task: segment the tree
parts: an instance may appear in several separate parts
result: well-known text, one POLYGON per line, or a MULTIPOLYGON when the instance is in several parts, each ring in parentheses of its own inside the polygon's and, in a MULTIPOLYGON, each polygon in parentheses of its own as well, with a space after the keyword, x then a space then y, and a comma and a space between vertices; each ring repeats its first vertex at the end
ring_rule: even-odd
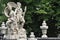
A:
POLYGON ((6 3, 9 1, 7 0, 0 0, 0 26, 2 22, 7 20, 7 18, 4 14, 4 9, 6 5, 6 3))

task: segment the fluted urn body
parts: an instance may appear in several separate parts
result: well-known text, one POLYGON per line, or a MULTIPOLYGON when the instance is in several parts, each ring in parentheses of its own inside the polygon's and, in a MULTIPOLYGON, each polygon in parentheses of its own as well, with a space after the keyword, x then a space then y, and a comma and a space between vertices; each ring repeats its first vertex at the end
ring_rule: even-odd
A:
POLYGON ((42 38, 47 38, 47 34, 46 36, 47 32, 48 26, 47 26, 45 21, 43 21, 42 26, 39 27, 42 29, 42 35, 43 33, 42 38))

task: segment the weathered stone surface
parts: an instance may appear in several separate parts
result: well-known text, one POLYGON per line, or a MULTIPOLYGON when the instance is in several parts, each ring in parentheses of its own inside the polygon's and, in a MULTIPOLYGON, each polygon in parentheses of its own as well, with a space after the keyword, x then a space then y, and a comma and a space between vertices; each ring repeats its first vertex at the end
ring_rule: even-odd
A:
POLYGON ((44 35, 40 36, 43 38, 47 38, 49 36, 46 35, 47 33, 48 26, 46 24, 45 19, 42 24, 43 25, 39 27, 42 29, 42 34, 44 35))
POLYGON ((8 19, 6 23, 6 25, 8 28, 7 34, 6 37, 8 39, 12 39, 23 40, 21 39, 25 40, 27 38, 26 34, 26 30, 23 28, 24 26, 25 21, 24 18, 26 10, 26 6, 24 10, 24 12, 21 7, 21 3, 19 2, 17 2, 17 4, 13 2, 9 2, 8 1, 7 6, 4 11, 4 12, 6 16, 7 18, 8 16, 8 19), (14 8, 14 9, 13 10, 13 8, 14 8))

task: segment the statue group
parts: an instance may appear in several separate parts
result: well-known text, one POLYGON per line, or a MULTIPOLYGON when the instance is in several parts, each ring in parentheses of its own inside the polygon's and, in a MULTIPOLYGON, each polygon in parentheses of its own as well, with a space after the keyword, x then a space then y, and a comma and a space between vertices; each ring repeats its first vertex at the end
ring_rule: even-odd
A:
POLYGON ((24 17, 26 12, 26 8, 27 8, 25 5, 24 12, 21 7, 21 3, 19 2, 15 3, 13 2, 9 2, 8 4, 7 2, 7 7, 5 8, 4 13, 5 15, 8 19, 6 23, 7 28, 8 27, 6 35, 6 38, 11 39, 23 40, 27 40, 26 31, 23 27, 24 27, 24 23, 25 23, 24 17))

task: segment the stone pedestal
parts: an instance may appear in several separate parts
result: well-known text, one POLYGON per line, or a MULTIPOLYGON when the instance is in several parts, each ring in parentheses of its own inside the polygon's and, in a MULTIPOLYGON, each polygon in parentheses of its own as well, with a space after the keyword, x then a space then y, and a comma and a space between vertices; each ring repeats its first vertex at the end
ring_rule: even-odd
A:
POLYGON ((18 32, 18 39, 16 40, 27 40, 26 30, 24 28, 20 28, 18 32))

